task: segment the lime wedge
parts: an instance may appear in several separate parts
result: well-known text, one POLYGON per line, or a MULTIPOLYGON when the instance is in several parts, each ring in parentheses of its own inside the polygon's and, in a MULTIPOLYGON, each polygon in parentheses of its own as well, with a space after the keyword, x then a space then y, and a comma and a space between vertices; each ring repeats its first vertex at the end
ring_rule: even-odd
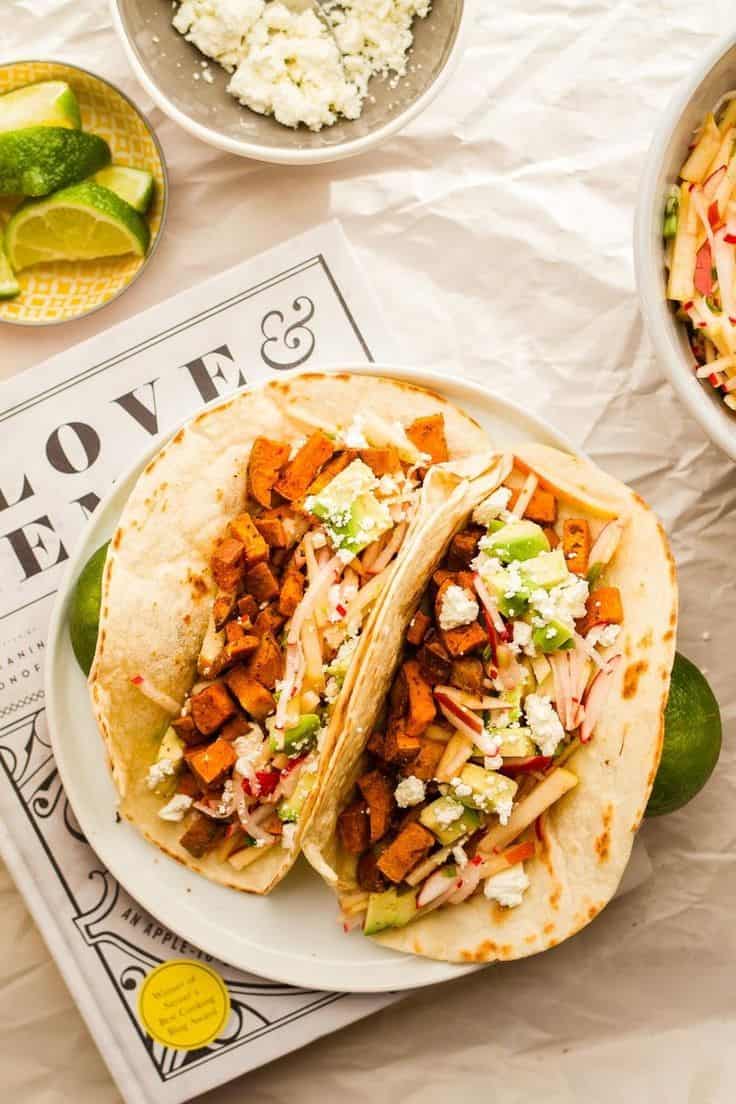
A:
POLYGON ((5 231, 5 247, 12 266, 17 271, 38 263, 60 260, 87 260, 133 253, 144 257, 148 247, 151 234, 144 219, 127 203, 108 189, 91 181, 87 181, 62 190, 47 198, 27 201, 10 219, 5 231))
POLYGON ((96 648, 98 634, 102 587, 102 579, 109 543, 107 542, 98 549, 86 563, 78 579, 70 601, 69 612, 69 629, 72 646, 77 660, 85 674, 89 674, 96 648))
POLYGON ((26 129, 0 133, 0 194, 18 194, 28 196, 41 196, 90 176, 110 161, 110 149, 106 142, 98 136, 79 131, 53 127, 31 127, 26 129))
POLYGON ((0 300, 8 300, 16 297, 20 292, 20 287, 15 276, 3 249, 0 246, 0 300))
POLYGON ((52 126, 79 130, 81 126, 80 110, 74 93, 66 81, 52 80, 29 85, 4 94, 0 96, 0 132, 36 126, 52 126))
POLYGON ((123 166, 112 165, 101 170, 94 175, 93 180, 99 184, 111 190, 141 213, 146 213, 152 201, 154 189, 154 179, 151 173, 144 170, 123 166))

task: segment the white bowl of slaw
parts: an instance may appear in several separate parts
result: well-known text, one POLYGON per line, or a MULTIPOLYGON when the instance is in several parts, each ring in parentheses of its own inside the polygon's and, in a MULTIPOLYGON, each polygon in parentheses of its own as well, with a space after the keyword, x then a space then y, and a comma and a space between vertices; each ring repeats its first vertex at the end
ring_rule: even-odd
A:
POLYGON ((715 444, 736 461, 736 414, 725 405, 720 394, 705 380, 696 379, 693 369, 694 362, 685 327, 676 319, 672 304, 666 298, 666 278, 662 232, 665 203, 672 186, 677 183, 694 132, 725 93, 736 88, 736 35, 732 34, 707 55, 697 70, 673 98, 667 108, 649 150, 640 183, 634 238, 636 275, 642 311, 656 354, 665 367, 680 398, 715 444))

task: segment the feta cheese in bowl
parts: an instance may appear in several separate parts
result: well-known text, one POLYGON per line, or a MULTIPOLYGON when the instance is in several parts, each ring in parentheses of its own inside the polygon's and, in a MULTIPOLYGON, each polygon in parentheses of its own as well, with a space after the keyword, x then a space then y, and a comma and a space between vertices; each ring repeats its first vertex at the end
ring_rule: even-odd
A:
POLYGON ((114 21, 138 79, 159 107, 194 136, 231 153, 276 163, 305 164, 336 160, 364 153, 397 132, 432 101, 459 59, 469 34, 469 14, 464 0, 432 0, 381 0, 354 0, 347 6, 327 1, 344 61, 331 54, 335 40, 324 30, 324 40, 304 30, 310 47, 298 57, 287 44, 294 36, 285 29, 270 31, 257 55, 244 62, 243 42, 254 35, 266 9, 285 8, 273 0, 185 0, 174 9, 168 5, 151 5, 142 0, 113 0, 114 21), (203 51, 207 53, 209 81, 193 77, 202 73, 203 51), (371 21, 381 15, 382 34, 378 36, 371 21), (252 110, 243 107, 236 96, 250 104, 252 110))

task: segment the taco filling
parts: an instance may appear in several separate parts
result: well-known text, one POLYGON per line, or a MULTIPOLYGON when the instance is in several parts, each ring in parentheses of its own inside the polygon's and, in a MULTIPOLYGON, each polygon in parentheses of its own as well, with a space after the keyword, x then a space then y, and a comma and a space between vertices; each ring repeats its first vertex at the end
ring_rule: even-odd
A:
POLYGON ((536 475, 516 465, 506 482, 476 507, 452 539, 407 629, 402 656, 380 724, 371 733, 356 784, 337 821, 340 904, 346 930, 360 925, 366 935, 408 924, 435 909, 481 895, 507 909, 520 905, 530 882, 524 863, 534 858, 546 811, 578 783, 576 775, 564 765, 579 747, 593 739, 620 656, 615 647, 625 614, 619 589, 606 581, 625 527, 625 519, 594 520, 581 516, 579 508, 541 485, 536 475))
POLYGON ((315 786, 323 736, 335 710, 370 613, 388 577, 414 516, 423 479, 431 465, 448 459, 443 415, 421 417, 405 427, 368 414, 343 428, 317 428, 297 444, 261 437, 255 439, 248 462, 246 502, 215 545, 209 568, 217 591, 197 665, 199 678, 182 704, 168 702, 142 672, 131 680, 141 692, 176 715, 167 728, 147 776, 147 786, 160 799, 159 818, 183 824, 180 845, 197 860, 216 849, 218 857, 240 871, 277 844, 290 851, 305 801, 315 786))

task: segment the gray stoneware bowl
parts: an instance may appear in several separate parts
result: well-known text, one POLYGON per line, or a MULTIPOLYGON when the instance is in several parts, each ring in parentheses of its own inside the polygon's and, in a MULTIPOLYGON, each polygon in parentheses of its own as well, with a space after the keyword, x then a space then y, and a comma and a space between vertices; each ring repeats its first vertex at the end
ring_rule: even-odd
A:
POLYGON ((450 74, 462 52, 470 20, 465 0, 434 0, 429 17, 414 21, 415 40, 408 73, 395 88, 378 77, 372 83, 369 96, 359 120, 344 120, 315 134, 302 126, 294 131, 245 108, 225 91, 229 76, 214 61, 209 67, 215 78, 212 84, 192 78, 204 57, 171 26, 173 11, 171 0, 111 0, 113 19, 136 76, 158 106, 189 133, 214 146, 237 155, 283 164, 312 164, 346 158, 368 151, 403 127, 429 104, 450 74))
POLYGON ((725 92, 736 89, 736 36, 731 35, 706 56, 693 75, 681 88, 667 107, 649 152, 640 184, 635 231, 635 253, 637 280, 642 311, 658 358, 666 369, 680 398, 716 445, 736 461, 736 414, 729 409, 708 382, 697 379, 693 371, 693 358, 687 339, 685 327, 678 322, 665 295, 664 247, 662 233, 664 204, 669 190, 677 180, 695 130, 725 92))

